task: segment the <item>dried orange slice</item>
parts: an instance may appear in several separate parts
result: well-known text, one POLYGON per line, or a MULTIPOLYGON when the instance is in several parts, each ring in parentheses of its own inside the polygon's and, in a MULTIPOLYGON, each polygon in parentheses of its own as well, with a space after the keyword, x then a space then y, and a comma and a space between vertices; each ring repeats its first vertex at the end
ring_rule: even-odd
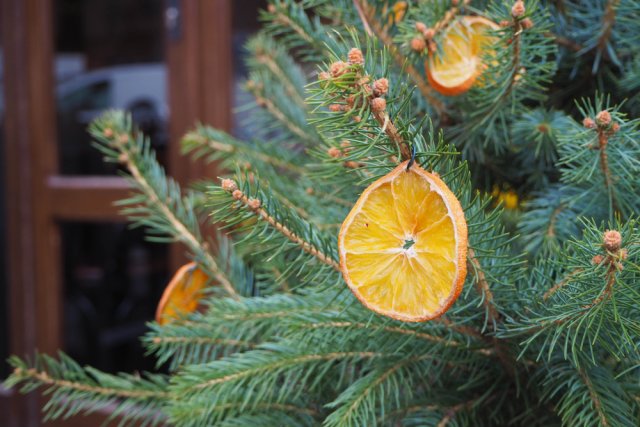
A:
POLYGON ((481 59, 488 51, 488 47, 496 42, 497 37, 488 32, 499 29, 497 24, 485 18, 478 16, 465 16, 450 25, 445 31, 441 39, 441 50, 437 53, 431 53, 425 65, 427 72, 427 78, 432 87, 440 93, 447 96, 459 95, 469 90, 485 67, 481 59))
POLYGON ((461 292, 466 275, 467 235, 467 225, 461 205, 454 195, 440 178, 415 164, 407 171, 406 161, 391 172, 370 185, 362 194, 343 223, 339 236, 339 249, 341 269, 346 282, 357 298, 367 307, 376 312, 399 320, 415 322, 430 320, 443 314, 453 303, 461 292))
POLYGON ((169 323, 187 314, 197 310, 202 292, 209 279, 207 275, 198 267, 196 263, 192 262, 179 268, 164 291, 156 312, 156 321, 162 325, 169 323))

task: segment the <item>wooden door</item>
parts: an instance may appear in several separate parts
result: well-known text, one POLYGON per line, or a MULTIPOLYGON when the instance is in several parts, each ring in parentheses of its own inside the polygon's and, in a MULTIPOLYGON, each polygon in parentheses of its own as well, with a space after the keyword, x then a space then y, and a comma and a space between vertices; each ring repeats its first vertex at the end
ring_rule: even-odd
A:
MULTIPOLYGON (((139 69, 165 69, 166 103, 169 114, 164 131, 165 145, 159 147, 163 162, 174 177, 183 182, 205 175, 215 176, 215 171, 203 164, 194 166, 179 155, 178 138, 198 120, 225 129, 231 128, 231 0, 151 0, 138 2, 105 0, 2 0, 1 20, 4 61, 4 137, 7 275, 7 299, 11 354, 26 355, 36 350, 51 353, 67 348, 70 342, 64 323, 91 311, 90 297, 73 295, 78 290, 69 288, 69 280, 84 289, 96 289, 108 274, 109 255, 121 249, 117 242, 93 254, 84 251, 93 241, 115 233, 129 233, 112 202, 128 195, 127 183, 110 169, 102 169, 94 155, 74 144, 84 136, 78 127, 100 109, 112 106, 121 107, 123 95, 114 95, 106 85, 135 68, 135 52, 129 52, 132 36, 140 45, 136 48, 142 51, 148 48, 156 57, 145 57, 139 69), (80 57, 74 56, 74 14, 81 14, 85 37, 77 49, 95 46, 80 57), (60 74, 75 67, 91 78, 79 86, 68 85, 63 89, 60 74), (131 31, 122 20, 133 13, 145 13, 139 20, 143 28, 131 31), (71 259, 86 259, 84 264, 73 263, 71 259), (102 80, 95 76, 106 69, 102 80), (78 308, 71 303, 79 298, 78 308), (64 43, 73 46, 67 52, 64 43)), ((168 273, 183 261, 182 248, 172 248, 167 252, 146 249, 140 235, 132 235, 135 249, 127 248, 125 276, 137 278, 140 289, 155 274, 168 273)), ((41 403, 36 395, 3 397, 0 390, 0 412, 11 427, 32 427, 40 425, 41 403)), ((97 419, 79 418, 47 425, 100 425, 97 419)), ((137 106, 148 112, 159 105, 163 100, 141 99, 137 106)), ((93 344, 101 345, 133 330, 119 330, 93 344)), ((130 313, 132 308, 121 305, 110 311, 130 313)))

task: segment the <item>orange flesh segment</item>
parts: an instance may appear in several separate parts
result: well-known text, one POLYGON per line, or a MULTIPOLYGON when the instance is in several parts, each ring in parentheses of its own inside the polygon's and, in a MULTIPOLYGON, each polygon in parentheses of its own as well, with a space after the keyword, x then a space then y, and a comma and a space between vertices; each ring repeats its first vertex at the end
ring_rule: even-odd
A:
POLYGON ((159 324, 163 325, 171 322, 197 310, 202 292, 208 281, 208 276, 193 262, 183 266, 177 271, 164 291, 156 312, 156 320, 159 324))
POLYGON ((459 293, 461 270, 466 274, 466 267, 459 268, 461 244, 464 244, 464 253, 466 257, 466 224, 463 230, 456 230, 454 216, 464 221, 462 210, 453 194, 444 194, 442 187, 449 191, 439 178, 429 174, 414 165, 409 172, 396 170, 370 186, 361 197, 343 225, 340 236, 340 249, 343 273, 353 292, 372 310, 401 320, 418 321, 436 317, 453 302, 452 295, 459 293), (448 204, 457 203, 453 210, 448 204))
POLYGON ((463 17, 448 28, 442 38, 442 47, 440 52, 430 57, 428 63, 428 72, 432 81, 436 83, 435 87, 440 89, 446 95, 462 93, 470 88, 472 83, 482 71, 482 56, 487 52, 487 48, 498 39, 489 34, 489 30, 500 28, 496 24, 484 18, 478 17, 463 17))

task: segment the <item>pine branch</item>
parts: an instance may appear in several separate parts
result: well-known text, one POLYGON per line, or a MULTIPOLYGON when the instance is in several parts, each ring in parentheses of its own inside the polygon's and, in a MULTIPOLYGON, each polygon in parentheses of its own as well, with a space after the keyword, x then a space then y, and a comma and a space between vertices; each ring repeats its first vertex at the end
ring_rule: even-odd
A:
POLYGON ((298 246, 305 252, 313 256, 323 263, 332 267, 337 271, 341 271, 339 263, 330 256, 324 253, 311 243, 299 236, 271 215, 265 209, 261 200, 253 198, 251 199, 244 193, 240 190, 236 188, 232 193, 234 199, 238 201, 249 211, 268 223, 290 241, 298 246))
POLYGON ((164 424, 166 420, 162 411, 165 403, 172 398, 166 389, 167 385, 165 376, 149 374, 143 378, 137 375, 121 374, 117 376, 101 372, 92 368, 83 368, 61 352, 57 360, 45 355, 37 355, 33 365, 25 362, 16 357, 12 357, 9 362, 15 369, 5 383, 9 386, 22 385, 22 392, 32 391, 39 387, 45 387, 45 394, 51 395, 44 409, 49 419, 65 418, 82 412, 87 414, 109 408, 111 412, 108 419, 121 418, 120 425, 139 425, 153 425, 164 424))
POLYGON ((615 212, 619 211, 612 180, 611 174, 609 169, 608 156, 606 151, 608 143, 608 134, 609 130, 601 127, 598 130, 598 140, 600 164, 604 178, 605 186, 610 198, 612 205, 612 207, 615 212))
POLYGON ((141 194, 120 202, 121 205, 134 205, 124 210, 130 218, 142 225, 149 226, 158 234, 171 236, 172 240, 179 241, 185 244, 203 266, 209 275, 217 281, 231 297, 238 298, 238 293, 207 248, 208 246, 202 239, 197 219, 193 210, 191 201, 187 198, 183 199, 178 185, 173 180, 166 178, 164 171, 154 158, 154 154, 150 151, 149 144, 141 135, 134 136, 130 119, 120 112, 108 112, 90 126, 90 133, 100 143, 96 146, 109 158, 125 166, 129 172, 131 181, 141 194))
POLYGON ((364 26, 371 28, 373 32, 382 43, 389 51, 398 66, 406 71, 422 95, 437 112, 442 116, 446 109, 444 104, 435 95, 434 91, 427 83, 422 76, 408 60, 402 54, 397 48, 393 42, 392 38, 388 35, 384 28, 377 20, 375 14, 375 9, 368 4, 367 0, 353 0, 361 14, 362 21, 364 26))

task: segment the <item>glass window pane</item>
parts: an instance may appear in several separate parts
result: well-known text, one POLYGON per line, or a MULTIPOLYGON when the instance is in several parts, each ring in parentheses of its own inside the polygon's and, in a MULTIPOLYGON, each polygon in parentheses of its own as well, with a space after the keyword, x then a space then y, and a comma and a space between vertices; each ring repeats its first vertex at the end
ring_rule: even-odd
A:
POLYGON ((132 229, 127 224, 66 222, 61 224, 64 294, 64 350, 82 364, 88 364, 110 372, 121 371, 149 370, 154 368, 154 358, 145 356, 139 339, 147 330, 145 323, 153 319, 158 301, 171 276, 168 270, 168 245, 146 242, 143 229, 132 229))
POLYGON ((84 175, 113 174, 117 169, 116 165, 104 163, 99 153, 91 145, 86 129, 88 124, 104 110, 113 108, 129 110, 137 124, 151 137, 152 145, 158 152, 160 158, 164 163, 167 140, 168 105, 167 100, 167 74, 164 55, 164 2, 159 0, 56 0, 54 9, 55 27, 55 47, 54 68, 56 84, 59 171, 63 174, 84 175))

